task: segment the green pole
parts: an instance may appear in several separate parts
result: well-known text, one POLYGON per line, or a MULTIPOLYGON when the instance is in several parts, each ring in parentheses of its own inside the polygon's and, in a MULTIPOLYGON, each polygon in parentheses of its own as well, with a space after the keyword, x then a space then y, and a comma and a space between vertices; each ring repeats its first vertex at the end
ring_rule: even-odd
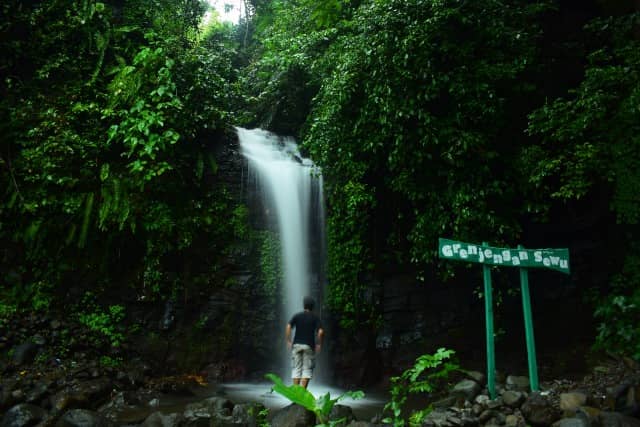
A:
MULTIPOLYGON (((495 355, 494 332, 493 317, 492 294, 491 274, 490 269, 487 265, 483 265, 484 292, 485 302, 486 334, 487 364, 487 386, 491 399, 496 399, 495 380, 495 355)), ((488 246, 486 242, 482 242, 484 246, 488 246)))
MULTIPOLYGON (((525 331, 527 350, 530 381, 530 387, 532 391, 537 391, 539 388, 537 368, 535 344, 533 323, 528 280, 528 268, 520 268, 520 275, 522 299, 524 318, 525 331)), ((523 248, 520 244, 517 248, 523 248)))

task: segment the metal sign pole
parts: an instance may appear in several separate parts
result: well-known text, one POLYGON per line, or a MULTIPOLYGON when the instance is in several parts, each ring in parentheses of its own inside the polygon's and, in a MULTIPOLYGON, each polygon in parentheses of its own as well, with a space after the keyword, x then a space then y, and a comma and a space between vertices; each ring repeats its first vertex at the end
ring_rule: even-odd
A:
MULTIPOLYGON (((537 367, 534 332, 528 279, 528 270, 525 268, 520 268, 520 275, 522 299, 524 319, 525 333, 527 349, 528 364, 530 380, 530 387, 532 391, 537 391, 539 388, 537 367)), ((523 248, 520 244, 518 247, 523 248)))
POLYGON ((486 335, 487 365, 487 386, 491 399, 496 399, 495 378, 495 347, 494 334, 493 315, 492 292, 491 274, 490 269, 487 265, 483 265, 484 296, 485 302, 486 335))

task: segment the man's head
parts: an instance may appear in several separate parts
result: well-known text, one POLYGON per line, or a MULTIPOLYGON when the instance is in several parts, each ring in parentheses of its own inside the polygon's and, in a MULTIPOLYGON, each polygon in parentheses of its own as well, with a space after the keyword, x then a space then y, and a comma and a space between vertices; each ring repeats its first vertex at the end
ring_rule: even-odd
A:
POLYGON ((303 306, 305 310, 313 310, 315 303, 313 298, 309 296, 305 296, 303 300, 303 306))

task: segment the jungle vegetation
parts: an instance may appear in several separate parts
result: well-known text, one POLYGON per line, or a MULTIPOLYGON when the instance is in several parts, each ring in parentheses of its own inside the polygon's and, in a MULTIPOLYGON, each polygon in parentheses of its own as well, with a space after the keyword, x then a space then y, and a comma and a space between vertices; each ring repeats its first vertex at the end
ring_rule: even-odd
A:
POLYGON ((328 188, 329 304, 345 328, 379 321, 378 306, 367 295, 370 279, 390 268, 412 271, 417 281, 454 280, 450 267, 438 263, 436 241, 441 235, 475 243, 486 239, 497 245, 570 246, 575 280, 589 292, 599 327, 598 344, 640 358, 640 234, 640 17, 636 1, 506 0, 245 0, 246 15, 236 24, 202 20, 210 5, 198 0, 6 0, 0 7, 0 179, 0 315, 22 310, 53 310, 57 302, 91 293, 116 303, 131 299, 161 300, 226 285, 225 264, 246 232, 246 212, 221 175, 213 152, 233 138, 233 126, 260 127, 297 137, 305 150, 323 169, 328 188))

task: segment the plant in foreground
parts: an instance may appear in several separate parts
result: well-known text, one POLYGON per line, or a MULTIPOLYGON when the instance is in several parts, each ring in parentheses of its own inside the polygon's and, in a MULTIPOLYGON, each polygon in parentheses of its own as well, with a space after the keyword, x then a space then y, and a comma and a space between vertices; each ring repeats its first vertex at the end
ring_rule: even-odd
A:
MULTIPOLYGON (((402 416, 402 408, 410 394, 423 393, 429 393, 435 390, 439 381, 446 380, 450 372, 458 370, 459 366, 451 361, 447 361, 456 351, 440 348, 432 355, 426 354, 417 358, 414 366, 406 370, 399 376, 391 377, 391 401, 385 405, 384 410, 391 412, 391 417, 384 418, 383 423, 392 424, 396 427, 401 427, 405 426, 405 420, 402 416)), ((412 413, 409 418, 410 426, 421 425, 422 421, 432 410, 431 404, 428 407, 412 413)))
POLYGON ((348 391, 332 400, 329 392, 317 398, 309 391, 305 388, 299 385, 292 385, 288 386, 284 384, 281 378, 274 374, 269 373, 264 376, 269 379, 274 383, 273 390, 286 398, 310 411, 315 413, 320 426, 333 426, 345 420, 344 419, 334 420, 329 420, 329 416, 334 405, 339 401, 347 397, 356 400, 364 397, 363 391, 348 391))

